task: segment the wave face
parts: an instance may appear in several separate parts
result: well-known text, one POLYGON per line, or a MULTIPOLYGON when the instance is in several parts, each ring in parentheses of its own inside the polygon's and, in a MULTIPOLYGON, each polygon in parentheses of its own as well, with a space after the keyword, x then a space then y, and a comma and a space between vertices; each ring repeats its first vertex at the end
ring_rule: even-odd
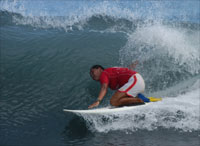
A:
MULTIPOLYGON (((1 65, 2 83, 1 93, 2 99, 0 103, 2 110, 0 111, 1 119, 0 123, 3 127, 2 131, 8 135, 8 131, 17 132, 11 129, 25 125, 39 117, 44 118, 52 111, 62 111, 63 108, 84 109, 95 100, 98 94, 99 88, 96 83, 92 82, 88 73, 90 67, 94 64, 101 64, 106 67, 117 66, 127 66, 135 60, 140 60, 136 69, 145 79, 146 87, 145 96, 152 96, 163 97, 163 101, 150 106, 126 113, 99 116, 81 115, 85 120, 89 129, 94 132, 108 132, 118 130, 129 132, 134 132, 138 130, 144 130, 153 131, 165 129, 173 129, 185 132, 190 132, 199 131, 199 99, 200 53, 200 14, 199 1, 137 1, 71 1, 39 0, 35 1, 31 0, 6 0, 0 2, 1 45, 2 67, 1 65)), ((108 95, 100 106, 107 106, 109 103, 109 99, 113 92, 109 91, 108 95)), ((37 130, 32 133, 37 134, 37 130)))

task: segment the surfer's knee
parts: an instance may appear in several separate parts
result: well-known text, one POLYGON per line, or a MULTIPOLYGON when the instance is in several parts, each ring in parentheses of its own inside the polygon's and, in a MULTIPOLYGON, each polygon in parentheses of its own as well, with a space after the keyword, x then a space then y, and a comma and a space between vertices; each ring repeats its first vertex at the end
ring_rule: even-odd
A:
POLYGON ((118 104, 117 100, 111 98, 110 103, 112 106, 119 106, 119 102, 118 104))
POLYGON ((118 106, 118 97, 116 93, 111 97, 110 102, 110 104, 113 106, 118 106))
POLYGON ((113 96, 112 96, 110 100, 110 104, 113 106, 120 106, 120 102, 119 102, 121 98, 125 97, 126 95, 126 94, 118 91, 116 92, 115 92, 113 96))

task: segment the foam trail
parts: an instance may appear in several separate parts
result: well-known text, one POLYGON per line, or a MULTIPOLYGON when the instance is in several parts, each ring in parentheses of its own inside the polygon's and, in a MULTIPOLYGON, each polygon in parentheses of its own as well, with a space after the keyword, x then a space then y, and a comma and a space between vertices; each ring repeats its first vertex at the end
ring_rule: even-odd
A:
POLYGON ((121 113, 120 114, 116 113, 111 115, 101 115, 93 116, 95 115, 80 114, 87 122, 90 129, 94 129, 99 132, 106 132, 114 130, 122 130, 129 131, 133 132, 137 130, 147 130, 151 131, 160 128, 164 128, 168 129, 172 128, 176 130, 193 132, 192 131, 200 130, 199 124, 200 120, 199 106, 200 106, 199 99, 200 93, 199 91, 200 83, 199 79, 194 85, 192 91, 185 93, 187 94, 180 95, 175 98, 170 97, 166 97, 160 102, 154 103, 145 107, 138 107, 137 110, 121 113))

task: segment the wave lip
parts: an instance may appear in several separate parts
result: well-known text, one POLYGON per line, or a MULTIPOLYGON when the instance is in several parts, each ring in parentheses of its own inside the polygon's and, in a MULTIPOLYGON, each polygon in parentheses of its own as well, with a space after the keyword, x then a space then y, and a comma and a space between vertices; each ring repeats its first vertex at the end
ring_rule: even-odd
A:
POLYGON ((183 81, 191 78, 199 74, 200 70, 199 63, 200 59, 199 54, 200 50, 199 49, 199 30, 195 30, 188 28, 181 27, 169 26, 162 24, 155 24, 151 25, 145 25, 141 27, 136 28, 136 30, 128 35, 128 40, 126 44, 120 51, 120 60, 122 66, 127 66, 129 62, 133 62, 135 60, 139 60, 140 64, 137 67, 138 72, 142 74, 145 79, 147 85, 147 90, 150 92, 158 91, 159 90, 163 90, 183 81))
MULTIPOLYGON (((18 25, 29 25, 38 28, 53 28, 64 29, 65 31, 72 30, 74 26, 75 28, 82 29, 92 17, 97 17, 102 16, 106 21, 106 16, 112 17, 113 19, 116 18, 127 18, 132 20, 134 17, 133 13, 131 13, 131 11, 127 9, 123 9, 119 7, 113 6, 107 2, 97 3, 99 4, 93 3, 83 3, 82 7, 81 4, 78 6, 79 3, 64 3, 65 6, 71 10, 58 14, 53 14, 49 12, 48 8, 41 8, 35 15, 34 11, 29 11, 27 3, 20 3, 20 4, 16 1, 12 2, 14 3, 7 3, 9 2, 2 3, 1 11, 5 11, 9 13, 16 13, 21 16, 20 17, 15 15, 14 14, 12 18, 14 23, 18 25), (74 6, 74 10, 70 9, 70 5, 74 6), (77 6, 76 7, 73 5, 77 4, 77 6), (47 9, 44 12, 43 9, 47 9)), ((63 5, 61 9, 57 8, 59 10, 57 11, 63 10, 63 5)))
POLYGON ((63 29, 66 31, 73 30, 73 27, 81 29, 85 26, 92 17, 101 16, 106 19, 106 17, 110 17, 114 20, 125 19, 132 22, 136 20, 142 20, 148 22, 153 20, 157 22, 162 22, 163 20, 174 21, 180 21, 189 22, 187 21, 195 22, 189 18, 193 18, 197 23, 199 15, 198 6, 198 2, 188 2, 182 3, 172 2, 173 4, 166 2, 152 1, 135 2, 125 1, 85 1, 62 1, 58 2, 54 1, 48 1, 43 0, 39 1, 30 1, 16 0, 13 1, 7 0, 1 2, 0 11, 6 11, 10 13, 15 13, 21 16, 21 18, 15 15, 11 18, 13 18, 13 23, 20 25, 29 25, 38 28, 54 28, 63 29), (172 4, 175 9, 171 9, 172 4), (190 9, 193 8, 193 11, 190 9))

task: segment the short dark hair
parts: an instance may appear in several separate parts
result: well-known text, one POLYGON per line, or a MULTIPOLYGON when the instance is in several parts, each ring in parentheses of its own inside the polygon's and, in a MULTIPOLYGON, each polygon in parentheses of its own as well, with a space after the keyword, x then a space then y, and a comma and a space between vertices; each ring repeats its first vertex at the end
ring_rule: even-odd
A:
POLYGON ((100 65, 94 65, 90 68, 90 72, 92 69, 96 69, 100 68, 104 70, 104 69, 105 68, 100 65))

